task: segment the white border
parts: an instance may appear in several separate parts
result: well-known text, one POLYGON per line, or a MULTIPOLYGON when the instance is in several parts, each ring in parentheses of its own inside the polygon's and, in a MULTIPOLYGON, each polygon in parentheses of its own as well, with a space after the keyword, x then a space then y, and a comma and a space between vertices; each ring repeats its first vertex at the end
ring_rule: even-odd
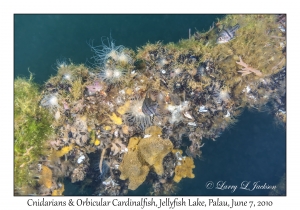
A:
MULTIPOLYGON (((1 119, 1 135, 2 161, 0 173, 2 186, 0 191, 1 195, 1 205, 3 209, 18 207, 29 209, 26 203, 29 197, 13 197, 13 157, 12 153, 13 149, 13 44, 13 14, 16 13, 121 13, 212 13, 224 13, 228 14, 235 13, 287 13, 288 25, 287 42, 288 40, 287 55, 287 109, 288 113, 287 128, 287 197, 221 197, 222 200, 230 200, 234 198, 238 200, 272 200, 276 208, 297 207, 297 192, 300 186, 298 181, 299 173, 299 140, 297 129, 299 129, 298 121, 299 113, 297 109, 299 105, 298 99, 299 95, 297 84, 300 78, 299 71, 299 65, 295 62, 300 59, 298 46, 300 41, 298 7, 297 5, 287 1, 261 0, 241 1, 242 0, 226 1, 218 0, 176 1, 179 3, 174 3, 174 1, 159 1, 155 0, 147 1, 90 1, 86 0, 77 5, 76 1, 34 1, 30 0, 22 1, 6 1, 1 3, 0 33, 1 51, 1 59, 2 63, 0 71, 1 80, 0 85, 1 97, 2 97, 0 109, 1 119)), ((64 200, 75 199, 79 197, 60 197, 55 200, 64 200)), ((200 199, 208 200, 210 197, 201 197, 200 199)), ((141 208, 123 207, 129 209, 139 209, 141 208)), ((62 209, 66 207, 56 207, 56 209, 62 209)), ((106 199, 113 199, 113 197, 106 197, 106 199)), ((78 209, 82 207, 71 207, 78 209)), ((186 207, 178 208, 175 209, 183 209, 186 207)), ((53 199, 46 197, 49 200, 53 199)))

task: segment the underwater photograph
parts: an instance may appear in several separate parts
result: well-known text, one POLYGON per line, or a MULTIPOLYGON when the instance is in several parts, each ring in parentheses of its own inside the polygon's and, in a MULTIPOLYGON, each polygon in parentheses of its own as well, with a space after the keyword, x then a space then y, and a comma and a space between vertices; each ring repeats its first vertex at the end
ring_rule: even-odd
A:
POLYGON ((14 196, 226 196, 286 196, 286 14, 67 14, 14 14, 14 149, 13 154, 14 160, 14 196))

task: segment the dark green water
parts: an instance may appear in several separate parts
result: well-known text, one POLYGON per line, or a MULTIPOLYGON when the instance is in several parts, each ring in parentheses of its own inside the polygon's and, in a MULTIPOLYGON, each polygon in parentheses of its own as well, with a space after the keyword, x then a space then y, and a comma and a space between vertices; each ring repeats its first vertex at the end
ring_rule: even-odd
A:
MULTIPOLYGON (((196 27, 199 30, 207 30, 218 17, 222 19, 223 15, 14 15, 14 76, 29 76, 28 67, 35 75, 35 82, 42 84, 52 75, 56 75, 56 59, 70 58, 74 63, 83 63, 89 65, 93 54, 86 42, 93 40, 95 44, 101 44, 101 37, 111 35, 116 40, 116 44, 134 49, 145 44, 147 41, 151 42, 162 41, 166 43, 188 38, 188 31, 190 27, 194 33, 196 27)), ((238 123, 229 130, 225 131, 217 141, 204 140, 203 154, 201 159, 195 159, 194 179, 183 179, 178 185, 179 189, 176 195, 268 195, 270 190, 255 190, 251 191, 238 189, 234 191, 217 189, 206 189, 207 182, 212 181, 216 186, 216 182, 226 182, 225 185, 240 186, 243 181, 250 181, 249 188, 255 182, 259 181, 259 186, 265 183, 275 186, 286 171, 286 130, 274 125, 274 118, 270 114, 245 111, 240 117, 238 123)), ((67 179, 65 195, 91 195, 94 190, 86 187, 81 193, 79 184, 70 184, 67 179)), ((146 182, 135 191, 131 191, 128 195, 147 195, 149 186, 146 182)))
POLYGON ((14 22, 14 33, 15 37, 14 42, 14 49, 15 55, 14 59, 15 77, 21 75, 25 76, 29 75, 28 68, 35 74, 36 82, 41 83, 47 80, 51 74, 56 74, 56 60, 64 58, 70 59, 75 63, 88 63, 93 54, 87 43, 91 40, 96 44, 101 45, 101 37, 109 37, 111 35, 116 41, 116 45, 122 45, 129 48, 134 49, 143 45, 148 41, 152 43, 159 41, 166 43, 171 42, 176 42, 180 39, 184 39, 188 38, 188 31, 190 27, 194 33, 196 28, 199 30, 208 29, 218 16, 220 19, 223 15, 126 15, 15 15, 14 22))

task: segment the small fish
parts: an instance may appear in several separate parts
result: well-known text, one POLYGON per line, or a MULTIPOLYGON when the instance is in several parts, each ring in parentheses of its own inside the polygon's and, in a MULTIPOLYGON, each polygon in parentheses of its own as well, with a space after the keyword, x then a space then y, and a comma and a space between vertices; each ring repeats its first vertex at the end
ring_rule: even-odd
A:
POLYGON ((223 28, 219 34, 217 39, 217 43, 219 44, 226 43, 233 39, 235 35, 236 30, 240 28, 240 25, 238 24, 234 25, 236 26, 225 28, 223 28))
POLYGON ((142 112, 147 115, 151 116, 155 115, 158 104, 155 100, 154 102, 151 98, 145 98, 142 106, 142 112))

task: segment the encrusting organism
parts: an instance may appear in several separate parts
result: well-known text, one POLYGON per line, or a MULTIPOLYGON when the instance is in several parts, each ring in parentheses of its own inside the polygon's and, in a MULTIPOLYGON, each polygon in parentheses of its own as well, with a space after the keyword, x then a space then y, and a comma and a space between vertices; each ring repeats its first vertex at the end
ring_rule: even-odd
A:
MULTIPOLYGON (((163 159, 168 153, 172 151, 173 147, 173 145, 171 141, 167 139, 163 139, 158 135, 154 133, 149 133, 150 136, 145 138, 141 139, 138 145, 138 152, 139 150, 141 156, 149 165, 153 167, 155 171, 158 175, 162 175, 164 170, 163 169, 163 159)), ((148 128, 149 129, 152 127, 148 128)))
POLYGON ((174 181, 178 183, 183 178, 194 178, 195 176, 192 171, 195 167, 193 159, 190 157, 183 157, 182 159, 177 166, 176 165, 175 172, 174 181))
POLYGON ((47 188, 51 188, 52 184, 52 172, 50 168, 44 165, 42 165, 41 168, 41 173, 39 181, 39 183, 43 185, 47 188))
POLYGON ((122 162, 119 168, 121 172, 120 178, 124 180, 129 178, 129 189, 133 190, 137 188, 141 184, 144 182, 147 175, 149 171, 151 166, 153 167, 155 172, 159 175, 162 175, 164 170, 163 167, 163 159, 166 155, 172 151, 173 145, 170 140, 165 140, 159 137, 159 134, 161 134, 161 128, 154 126, 150 126, 152 127, 147 128, 145 132, 148 136, 142 139, 132 138, 130 139, 128 153, 125 154, 122 162))
POLYGON ((121 172, 120 179, 124 180, 129 179, 129 183, 128 188, 132 190, 134 190, 138 187, 144 182, 149 171, 149 166, 146 165, 141 162, 139 156, 138 151, 130 151, 124 155, 123 160, 120 166, 119 165, 119 169, 121 172))

